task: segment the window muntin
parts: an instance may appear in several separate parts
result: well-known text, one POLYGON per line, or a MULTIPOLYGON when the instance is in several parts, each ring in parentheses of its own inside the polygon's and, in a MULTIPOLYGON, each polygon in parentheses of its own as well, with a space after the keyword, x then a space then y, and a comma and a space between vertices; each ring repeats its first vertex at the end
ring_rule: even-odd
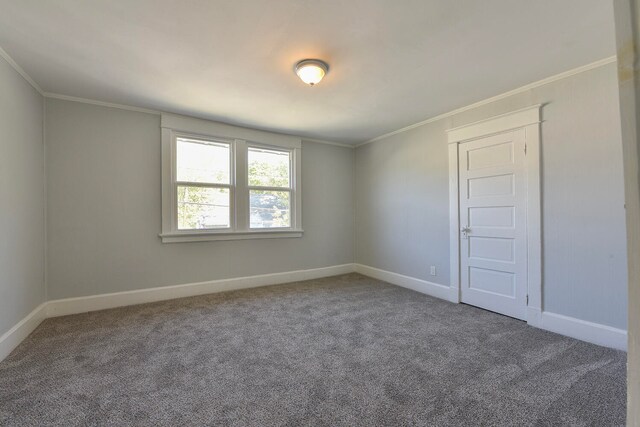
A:
POLYGON ((188 137, 177 136, 175 146, 176 178, 175 182, 177 230, 206 230, 231 229, 232 208, 231 201, 232 193, 231 178, 232 150, 231 143, 220 141, 188 137))
POLYGON ((280 228, 291 228, 291 197, 293 189, 291 185, 292 165, 292 152, 288 150, 279 150, 254 146, 248 146, 247 153, 248 167, 249 211, 250 216, 249 227, 253 229, 280 228))

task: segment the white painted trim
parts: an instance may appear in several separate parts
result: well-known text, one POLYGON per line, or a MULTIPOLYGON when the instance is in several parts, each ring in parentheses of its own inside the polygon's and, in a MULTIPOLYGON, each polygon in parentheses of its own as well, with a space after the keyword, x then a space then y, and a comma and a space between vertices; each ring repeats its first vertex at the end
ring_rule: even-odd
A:
POLYGON ((309 142, 336 146, 344 148, 354 149, 356 148, 354 144, 343 143, 318 139, 303 137, 301 137, 301 138, 303 142, 305 141, 309 142))
POLYGON ((162 221, 160 237, 163 243, 177 243, 188 242, 303 237, 302 221, 302 151, 301 140, 297 138, 280 139, 280 135, 259 133, 255 131, 230 126, 220 123, 180 116, 163 114, 161 121, 161 190, 162 221), (230 191, 230 222, 228 228, 216 230, 178 230, 176 191, 177 187, 176 166, 176 139, 182 136, 200 138, 229 144, 231 149, 230 162, 230 183, 225 186, 230 191), (291 192, 290 209, 291 213, 290 228, 250 229, 249 192, 254 188, 249 186, 247 180, 247 160, 248 150, 252 147, 261 147, 278 149, 290 153, 290 164, 292 182, 288 188, 277 188, 258 187, 275 191, 284 190, 291 192), (235 138, 231 133, 236 131, 243 137, 259 137, 269 142, 265 143, 235 138), (175 126, 182 130, 174 130, 171 126, 175 126))
POLYGON ((449 166, 449 217, 450 229, 449 233, 450 241, 450 282, 452 297, 452 301, 460 302, 460 275, 459 262, 453 262, 460 259, 460 249, 459 232, 460 228, 459 209, 459 148, 458 144, 448 144, 449 166))
MULTIPOLYGON (((527 232, 527 261, 528 307, 542 311, 543 307, 542 300, 542 222, 541 201, 542 197, 541 182, 541 169, 542 165, 540 153, 541 149, 540 123, 534 123, 525 127, 526 157, 526 164, 527 206, 526 210, 527 232)), ((536 319, 531 319, 531 322, 536 322, 536 319)))
MULTIPOLYGON (((450 287, 360 264, 345 264, 340 265, 311 269, 209 281, 82 297, 54 300, 41 304, 26 317, 0 337, 0 361, 10 354, 46 318, 75 314, 186 297, 314 279, 355 272, 422 293, 453 302, 458 302, 453 299, 450 287)), ((603 325, 553 313, 543 312, 534 308, 529 308, 529 324, 550 331, 600 345, 626 350, 626 331, 603 325)))
POLYGON ((448 144, 456 143, 489 136, 493 134, 505 132, 510 130, 519 129, 531 124, 535 124, 540 123, 540 111, 543 104, 539 104, 513 111, 447 130, 448 144))
POLYGON ((542 312, 541 321, 541 328, 553 332, 595 344, 625 351, 627 350, 627 331, 620 329, 559 314, 548 312, 542 312))
POLYGON ((354 264, 342 264, 328 267, 259 275, 169 286, 82 297, 54 300, 43 303, 8 331, 0 337, 0 362, 14 350, 41 322, 47 318, 146 303, 220 292, 308 280, 331 276, 351 273, 355 271, 354 264))
MULTIPOLYGON (((356 148, 421 126, 448 117, 506 98, 510 96, 566 78, 570 77, 577 74, 595 69, 617 61, 617 56, 615 55, 557 74, 481 101, 451 111, 402 128, 379 136, 358 144, 350 144, 328 141, 318 139, 299 137, 303 140, 318 143, 339 146, 349 148, 356 148)), ((121 104, 105 102, 91 99, 71 96, 50 92, 44 92, 40 86, 19 66, 7 52, 0 47, 0 55, 28 82, 44 97, 83 103, 151 114, 162 114, 162 111, 121 104)))
POLYGON ((42 321, 46 319, 47 309, 47 303, 43 303, 36 307, 33 311, 0 337, 0 361, 7 357, 17 346, 33 332, 42 321))
MULTIPOLYGON (((293 190, 293 194, 290 207, 292 211, 291 226, 293 231, 297 231, 302 232, 303 228, 302 217, 302 196, 303 192, 302 187, 302 148, 292 149, 291 167, 293 168, 292 182, 290 185, 293 190)), ((250 209, 246 209, 244 212, 249 213, 250 209)), ((245 202, 249 201, 249 197, 245 198, 245 202)), ((244 176, 248 178, 248 174, 244 174, 244 176)), ((250 218, 247 218, 247 222, 250 222, 250 218)), ((248 166, 248 162, 244 164, 248 166)))
MULTIPOLYGON (((534 307, 528 307, 527 320, 528 325, 534 327, 595 344, 626 351, 627 347, 627 332, 620 329, 559 314, 541 311, 541 309, 534 307)), ((457 293, 451 293, 449 287, 408 276, 383 270, 365 265, 355 263, 355 272, 380 280, 425 294, 452 302, 457 302, 457 293)))
POLYGON ((527 308, 527 324, 534 327, 541 328, 542 328, 542 313, 541 309, 529 306, 527 308))
POLYGON ((520 93, 539 87, 585 72, 613 63, 617 62, 617 56, 615 55, 554 75, 549 77, 520 87, 489 98, 480 101, 439 115, 408 126, 376 137, 356 145, 357 148, 370 143, 388 138, 388 137, 414 129, 423 125, 430 123, 465 112, 520 93))
POLYGON ((4 58, 10 66, 28 82, 40 95, 44 96, 44 93, 40 86, 30 77, 22 67, 21 68, 6 51, 0 47, 0 57, 4 58))
POLYGON ((451 301, 451 294, 449 286, 442 285, 416 278, 388 271, 361 264, 355 263, 355 272, 380 280, 399 286, 413 290, 424 294, 457 303, 458 301, 451 301))
POLYGON ((460 292, 459 213, 459 144, 477 138, 521 128, 525 131, 526 158, 527 204, 526 210, 527 222, 527 291, 528 297, 527 322, 538 327, 540 317, 535 313, 543 311, 542 300, 541 203, 540 166, 540 118, 542 105, 536 105, 453 129, 449 131, 449 187, 450 209, 449 213, 450 259, 450 273, 452 292, 451 301, 454 295, 459 297, 460 292))
POLYGON ((162 243, 177 243, 186 242, 209 241, 222 241, 237 240, 260 239, 298 238, 303 236, 304 230, 280 230, 278 231, 270 230, 264 231, 250 231, 244 232, 240 231, 232 232, 187 232, 163 233, 159 235, 162 239, 162 243))
POLYGON ((350 273, 354 271, 353 263, 305 270, 292 271, 209 281, 170 286, 159 287, 114 293, 49 301, 47 311, 47 317, 54 317, 126 306, 214 293, 308 280, 350 273))
POLYGON ((158 115, 162 114, 161 112, 156 110, 126 105, 95 100, 60 94, 48 92, 46 92, 42 95, 47 98, 76 102, 94 105, 99 106, 119 109, 144 113, 158 115))
MULTIPOLYGON (((174 114, 168 112, 116 103, 106 102, 91 99, 72 96, 49 92, 40 92, 46 98, 56 99, 93 105, 119 109, 156 115, 169 114, 174 114)), ((344 148, 355 149, 355 145, 351 144, 312 138, 303 137, 295 135, 281 133, 288 137, 294 137, 309 142, 335 146, 344 148)), ((183 116, 192 118, 195 120, 208 120, 200 118, 188 116, 183 116)), ((230 126, 235 126, 235 125, 224 123, 223 124, 230 126)), ((269 132, 256 129, 256 131, 263 132, 269 132)), ((245 129, 253 129, 248 127, 244 127, 245 129)), ((242 128, 243 126, 237 126, 242 128)))
POLYGON ((196 134, 222 138, 239 139, 252 142, 293 149, 301 149, 301 138, 299 137, 274 132, 270 132, 213 121, 186 116, 166 113, 161 113, 161 127, 170 129, 175 132, 185 132, 191 134, 196 134))

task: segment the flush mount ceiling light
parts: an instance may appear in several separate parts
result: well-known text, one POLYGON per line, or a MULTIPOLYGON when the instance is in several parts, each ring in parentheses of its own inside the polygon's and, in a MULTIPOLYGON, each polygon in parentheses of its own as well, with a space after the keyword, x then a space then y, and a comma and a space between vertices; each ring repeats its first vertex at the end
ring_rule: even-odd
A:
POLYGON ((305 83, 312 86, 320 82, 328 71, 328 65, 323 61, 315 59, 306 59, 297 63, 295 67, 295 71, 299 78, 305 83))

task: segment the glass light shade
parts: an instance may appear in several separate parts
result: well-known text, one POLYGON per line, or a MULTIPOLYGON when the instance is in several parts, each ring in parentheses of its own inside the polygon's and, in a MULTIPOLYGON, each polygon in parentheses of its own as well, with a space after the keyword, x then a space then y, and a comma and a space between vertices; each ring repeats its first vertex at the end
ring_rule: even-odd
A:
POLYGON ((313 86, 321 81, 325 75, 328 69, 327 65, 323 62, 318 60, 305 60, 298 63, 295 70, 300 79, 305 83, 311 86, 313 86))

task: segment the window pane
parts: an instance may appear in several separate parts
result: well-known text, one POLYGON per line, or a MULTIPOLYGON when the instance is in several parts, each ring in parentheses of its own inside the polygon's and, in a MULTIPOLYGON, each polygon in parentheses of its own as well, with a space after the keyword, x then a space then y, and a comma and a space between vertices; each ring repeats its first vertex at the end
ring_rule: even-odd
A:
POLYGON ((186 186, 178 186, 178 229, 203 229, 226 228, 230 227, 230 202, 229 189, 225 188, 213 188, 186 186))
POLYGON ((272 191, 250 190, 250 228, 291 227, 290 216, 290 192, 286 191, 272 191))
POLYGON ((284 151, 279 151, 250 147, 248 149, 248 168, 249 186, 258 186, 281 187, 290 188, 290 152, 284 151))
POLYGON ((230 144, 218 143, 201 140, 182 138, 177 138, 176 150, 177 158, 177 181, 209 183, 230 184, 230 144))

